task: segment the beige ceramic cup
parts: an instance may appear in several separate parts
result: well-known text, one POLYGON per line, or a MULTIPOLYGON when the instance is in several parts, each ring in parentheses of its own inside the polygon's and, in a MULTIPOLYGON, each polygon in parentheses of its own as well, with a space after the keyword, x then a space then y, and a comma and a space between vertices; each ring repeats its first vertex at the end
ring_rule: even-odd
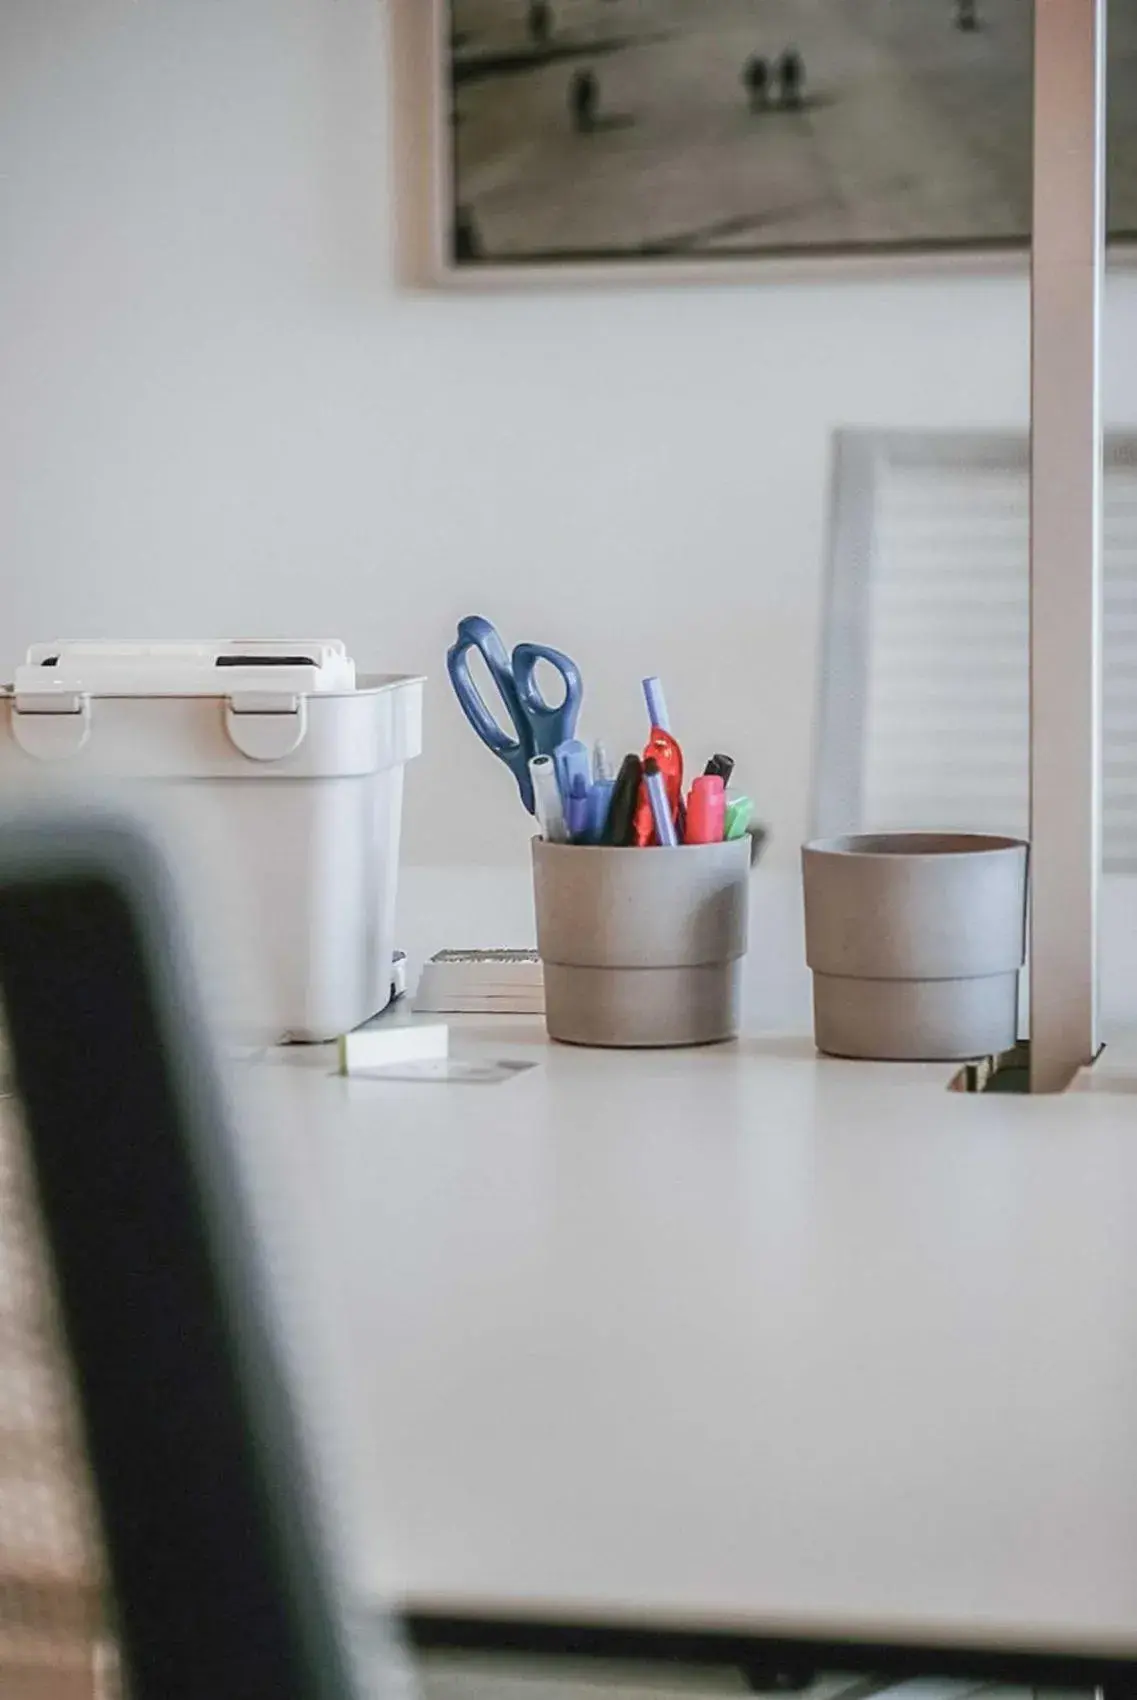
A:
POLYGON ((734 1038, 739 1028, 742 964, 747 942, 751 839, 744 838, 711 845, 634 849, 557 844, 535 839, 532 844, 538 948, 543 961, 547 1029, 552 1038, 585 1046, 658 1047, 704 1044, 734 1038))
POLYGON ((1023 841, 992 836, 912 833, 838 838, 806 844, 802 850, 807 960, 813 974, 815 1036, 818 1049, 834 1055, 885 1060, 958 1060, 997 1054, 1016 1042, 1019 976, 1024 961, 1028 847, 1023 841))

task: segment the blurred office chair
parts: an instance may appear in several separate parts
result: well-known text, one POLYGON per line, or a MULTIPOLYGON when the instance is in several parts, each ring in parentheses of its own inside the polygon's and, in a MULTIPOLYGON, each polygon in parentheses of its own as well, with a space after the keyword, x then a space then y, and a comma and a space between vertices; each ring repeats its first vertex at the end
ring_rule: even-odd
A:
MULTIPOLYGON (((156 853, 125 825, 80 816, 0 819, 0 985, 15 1093, 0 1122, 0 1691, 7 1700, 86 1700, 122 1689, 133 1700, 355 1700, 363 1691, 354 1644, 325 1553, 307 1458, 283 1376, 217 1082, 177 936, 169 884, 156 853), (100 1666, 100 1647, 112 1641, 118 1654, 100 1666)), ((371 1670, 368 1691, 390 1691, 389 1672, 371 1670)))

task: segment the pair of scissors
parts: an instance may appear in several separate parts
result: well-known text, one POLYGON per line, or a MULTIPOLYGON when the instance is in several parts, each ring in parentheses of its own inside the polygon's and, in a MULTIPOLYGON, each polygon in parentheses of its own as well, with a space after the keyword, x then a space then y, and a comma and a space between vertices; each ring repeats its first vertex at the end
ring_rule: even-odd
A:
POLYGON ((557 746, 574 736, 583 693, 580 674, 574 662, 559 650, 528 643, 517 644, 510 655, 493 624, 479 616, 468 616, 459 622, 456 641, 447 652, 447 669, 459 704, 477 735, 513 772, 525 808, 533 814, 535 805, 529 762, 535 755, 552 755, 557 746), (469 650, 480 652, 513 726, 512 737, 488 709, 469 671, 469 650), (535 676, 537 666, 543 660, 556 670, 564 683, 564 699, 552 706, 538 689, 535 676))

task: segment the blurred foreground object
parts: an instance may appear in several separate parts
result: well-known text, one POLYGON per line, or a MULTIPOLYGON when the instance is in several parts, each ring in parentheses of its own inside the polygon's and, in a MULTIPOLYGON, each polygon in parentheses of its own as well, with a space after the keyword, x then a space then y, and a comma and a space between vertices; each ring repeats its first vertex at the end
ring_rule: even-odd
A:
POLYGON ((0 1692, 63 1700, 97 1695, 93 1648, 102 1614, 113 1624, 131 1700, 193 1700, 262 1695, 278 1700, 348 1700, 363 1693, 325 1546, 306 1442, 294 1415, 223 1104, 186 971, 164 866, 140 835, 107 817, 44 815, 0 818, 0 986, 22 1119, 6 1105, 0 1215, 0 1692), (40 1686, 15 1687, 34 1666, 46 1673, 40 1686))

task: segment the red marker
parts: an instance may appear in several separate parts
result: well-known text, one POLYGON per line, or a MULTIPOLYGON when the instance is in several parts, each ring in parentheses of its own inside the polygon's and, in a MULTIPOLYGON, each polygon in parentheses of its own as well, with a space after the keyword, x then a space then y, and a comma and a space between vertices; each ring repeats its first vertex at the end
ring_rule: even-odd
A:
POLYGON ((703 775, 694 780, 688 797, 685 844, 702 844, 717 843, 723 841, 725 820, 725 786, 721 775, 703 775))

